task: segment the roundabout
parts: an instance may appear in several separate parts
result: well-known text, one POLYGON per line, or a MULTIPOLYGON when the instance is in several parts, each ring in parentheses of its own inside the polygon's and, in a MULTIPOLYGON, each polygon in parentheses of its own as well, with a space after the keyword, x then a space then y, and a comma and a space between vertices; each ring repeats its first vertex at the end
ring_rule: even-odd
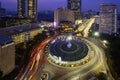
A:
POLYGON ((83 38, 79 38, 74 36, 68 35, 70 36, 62 35, 55 38, 55 39, 48 43, 48 45, 46 45, 45 50, 45 54, 47 55, 47 59, 51 64, 63 67, 77 67, 85 64, 89 62, 94 56, 94 52, 91 50, 94 48, 90 47, 90 44, 83 38))
POLYGON ((73 36, 72 37, 72 39, 70 40, 67 39, 72 36, 67 37, 68 36, 64 37, 60 37, 62 39, 58 39, 59 37, 56 39, 54 40, 56 41, 52 41, 49 46, 49 51, 50 55, 58 57, 60 57, 62 61, 75 61, 79 60, 83 58, 87 55, 88 51, 88 46, 79 39, 73 36))

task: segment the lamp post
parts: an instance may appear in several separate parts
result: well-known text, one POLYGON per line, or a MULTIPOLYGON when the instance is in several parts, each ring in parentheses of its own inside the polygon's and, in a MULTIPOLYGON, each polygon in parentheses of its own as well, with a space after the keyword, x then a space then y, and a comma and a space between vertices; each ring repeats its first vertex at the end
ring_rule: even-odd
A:
POLYGON ((100 35, 99 32, 94 32, 93 36, 94 34, 94 38, 97 37, 101 36, 100 35))
POLYGON ((107 40, 104 40, 102 41, 104 46, 105 47, 107 48, 108 43, 109 44, 107 40))

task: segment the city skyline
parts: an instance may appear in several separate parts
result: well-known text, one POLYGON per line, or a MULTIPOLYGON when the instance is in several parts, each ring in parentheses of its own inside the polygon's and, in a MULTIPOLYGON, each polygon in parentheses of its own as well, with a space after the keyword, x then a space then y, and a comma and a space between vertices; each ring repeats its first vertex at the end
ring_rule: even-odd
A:
MULTIPOLYGON (((38 0, 38 11, 45 10, 54 10, 58 8, 59 7, 67 7, 67 0, 47 0, 49 1, 45 0, 38 0)), ((113 3, 118 5, 119 7, 120 5, 120 4, 119 0, 98 0, 100 1, 96 0, 89 1, 87 0, 82 0, 82 11, 86 11, 91 9, 97 11, 99 11, 99 7, 101 6, 98 6, 102 3, 113 3)), ((7 9, 9 11, 17 11, 17 0, 4 0, 6 1, 0 0, 1 4, 2 2, 2 7, 7 9), (11 5, 8 5, 9 4, 11 5)), ((120 12, 120 9, 119 10, 120 12)))
POLYGON ((0 62, 0 80, 58 80, 120 80, 120 63, 119 65, 120 57, 120 11, 120 1, 118 0, 61 0, 0 0, 0 62))

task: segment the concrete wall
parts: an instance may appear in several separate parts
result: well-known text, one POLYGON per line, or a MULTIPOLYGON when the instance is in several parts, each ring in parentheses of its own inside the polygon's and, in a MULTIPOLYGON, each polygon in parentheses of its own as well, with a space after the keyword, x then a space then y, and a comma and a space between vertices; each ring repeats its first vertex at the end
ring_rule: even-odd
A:
POLYGON ((9 73, 14 69, 15 65, 15 46, 13 42, 12 43, 6 44, 2 46, 0 46, 0 70, 2 70, 4 74, 5 75, 9 73))

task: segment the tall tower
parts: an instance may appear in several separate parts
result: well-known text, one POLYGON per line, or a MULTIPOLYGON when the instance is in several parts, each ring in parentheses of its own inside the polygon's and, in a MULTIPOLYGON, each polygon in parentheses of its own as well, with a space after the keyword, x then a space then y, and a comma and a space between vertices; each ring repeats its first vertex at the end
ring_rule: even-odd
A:
POLYGON ((100 23, 99 32, 104 33, 113 34, 111 33, 116 33, 117 31, 117 5, 113 4, 101 4, 100 7, 100 23))
POLYGON ((75 15, 75 20, 80 20, 81 18, 81 0, 68 0, 67 3, 67 5, 68 9, 69 9, 73 11, 75 15))
POLYGON ((31 18, 35 18, 37 15, 37 0, 29 0, 28 3, 28 17, 31 18))
POLYGON ((36 18, 37 14, 37 0, 18 0, 18 17, 23 18, 27 17, 28 18, 33 18, 31 19, 36 18))
POLYGON ((18 17, 22 18, 27 17, 27 0, 18 0, 18 17))

